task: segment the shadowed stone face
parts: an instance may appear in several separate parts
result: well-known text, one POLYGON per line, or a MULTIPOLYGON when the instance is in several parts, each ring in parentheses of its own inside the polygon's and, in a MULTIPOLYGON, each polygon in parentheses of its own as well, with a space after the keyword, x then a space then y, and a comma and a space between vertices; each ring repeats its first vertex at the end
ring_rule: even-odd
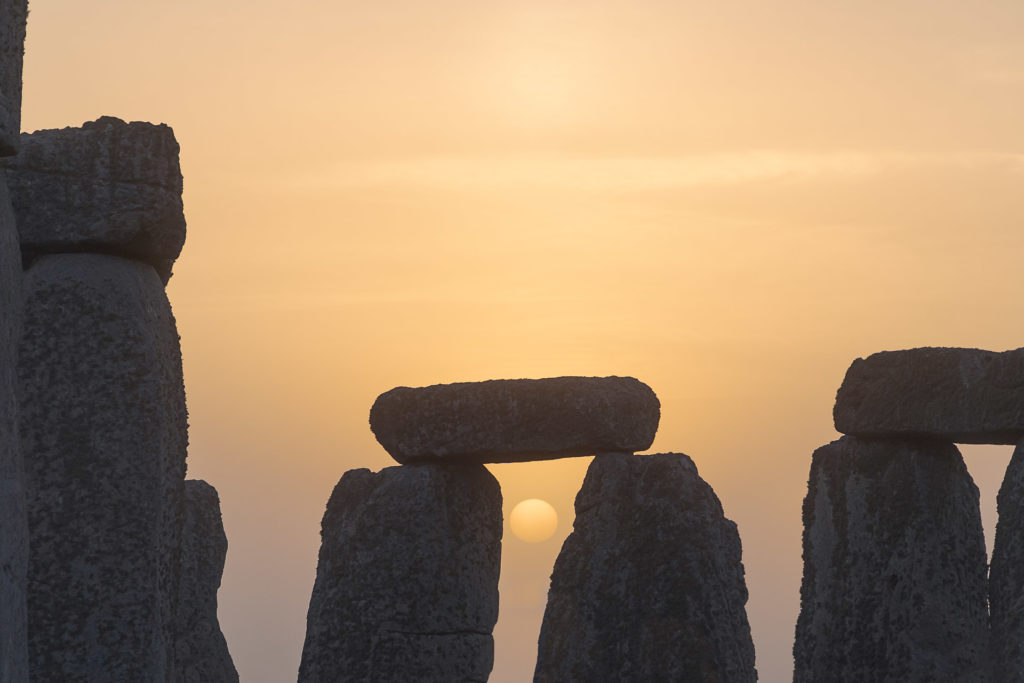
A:
POLYGON ((535 380, 505 380, 437 385, 421 388, 398 387, 379 396, 370 411, 370 426, 378 441, 398 462, 456 460, 479 462, 512 462, 589 455, 599 452, 635 452, 651 447, 660 420, 660 403, 651 388, 631 377, 562 377, 535 380))
POLYGON ((178 670, 174 683, 237 683, 239 679, 220 628, 217 613, 217 592, 220 585, 228 546, 222 523, 218 493, 213 487, 202 480, 186 480, 184 490, 184 520, 181 538, 180 579, 177 608, 176 659, 178 670))
POLYGON ((1017 444, 1007 469, 998 497, 998 518, 989 578, 989 589, 992 637, 996 664, 996 680, 1002 683, 1024 683, 1024 441, 1017 444))
POLYGON ((495 478, 480 465, 430 464, 387 468, 376 474, 364 469, 347 471, 332 492, 322 523, 322 544, 307 619, 307 629, 299 677, 301 683, 334 683, 338 681, 408 681, 446 683, 486 681, 493 664, 492 630, 498 615, 498 584, 502 527, 500 488, 495 478))
POLYGON ((21 121, 21 105, 23 58, 27 11, 27 0, 0 0, 0 157, 11 155, 17 152, 21 121))
POLYGON ((715 492, 700 478, 692 461, 683 454, 634 455, 609 453, 594 458, 575 503, 576 515, 573 532, 565 541, 554 567, 540 638, 534 681, 556 683, 567 681, 677 681, 690 683, 755 681, 754 650, 745 608, 747 597, 737 526, 726 518, 715 492))
POLYGON ((834 410, 835 428, 842 433, 865 437, 934 438, 961 443, 1015 444, 1024 434, 1024 348, 998 353, 975 349, 953 348, 919 348, 909 350, 882 352, 857 360, 851 365, 837 394, 834 410))
POLYGON ((817 450, 812 459, 808 492, 803 505, 803 546, 804 572, 794 650, 796 683, 941 681, 975 683, 989 681, 989 641, 987 623, 986 555, 976 487, 954 445, 935 441, 866 440, 847 436, 817 450))
POLYGON ((40 254, 74 252, 112 253, 151 263, 165 280, 185 241, 185 223, 182 201, 182 179, 179 163, 179 147, 169 126, 139 122, 127 123, 113 117, 104 117, 77 128, 46 130, 21 135, 21 151, 9 164, 8 181, 20 232, 22 249, 30 259, 40 254))
POLYGON ((29 578, 29 653, 33 681, 170 681, 174 673, 174 617, 187 436, 186 414, 178 336, 162 283, 151 266, 113 256, 70 254, 42 257, 26 272, 25 325, 18 366, 21 396, 21 444, 25 455, 31 552, 29 578))

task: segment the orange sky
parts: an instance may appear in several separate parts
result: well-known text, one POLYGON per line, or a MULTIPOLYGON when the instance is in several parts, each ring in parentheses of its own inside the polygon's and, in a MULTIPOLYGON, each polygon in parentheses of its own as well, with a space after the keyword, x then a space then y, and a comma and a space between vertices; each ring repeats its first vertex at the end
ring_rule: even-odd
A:
MULTIPOLYGON (((763 681, 788 680, 800 575, 800 509, 812 450, 832 439, 831 402, 850 360, 874 351, 924 345, 965 345, 999 350, 1024 346, 1024 301, 1020 296, 1024 210, 1024 4, 1006 1, 852 3, 831 1, 718 2, 519 0, 368 3, 252 0, 152 2, 51 0, 32 4, 26 58, 23 126, 26 130, 80 124, 104 114, 171 124, 181 144, 189 238, 168 290, 182 337, 191 427, 189 472, 219 489, 230 546, 220 603, 221 621, 243 680, 261 683, 295 678, 324 504, 345 469, 392 465, 369 431, 366 416, 375 396, 393 386, 491 378, 626 374, 650 383, 662 400, 662 425, 653 450, 688 452, 741 530, 759 672, 763 681)), ((494 682, 529 679, 550 567, 572 519, 572 501, 588 463, 581 460, 496 466, 507 510, 524 497, 550 500, 562 519, 555 540, 530 546, 506 534, 494 682)), ((991 530, 993 499, 1009 450, 974 447, 969 456, 991 530)))

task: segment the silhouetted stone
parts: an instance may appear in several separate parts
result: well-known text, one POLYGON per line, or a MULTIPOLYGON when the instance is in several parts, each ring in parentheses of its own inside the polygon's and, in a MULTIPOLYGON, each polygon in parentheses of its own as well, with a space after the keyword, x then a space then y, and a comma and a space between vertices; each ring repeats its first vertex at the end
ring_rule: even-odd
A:
POLYGON ((557 683, 568 681, 610 681, 747 682, 756 680, 754 650, 745 608, 747 597, 737 526, 725 517, 719 500, 686 455, 669 453, 656 455, 604 454, 593 459, 575 503, 576 515, 573 531, 565 542, 555 564, 540 637, 535 681, 557 683))
POLYGON ((962 443, 1014 444, 1024 436, 1024 348, 1000 353, 973 349, 951 348, 919 348, 910 350, 881 352, 853 361, 837 394, 834 410, 835 428, 842 433, 864 437, 935 438, 962 443))
POLYGON ((300 683, 331 683, 342 681, 486 682, 493 663, 492 630, 498 615, 498 584, 502 527, 500 486, 482 465, 429 465, 389 467, 376 474, 364 469, 348 471, 334 488, 324 516, 317 573, 307 616, 307 630, 299 677, 300 683))
POLYGON ((226 641, 221 631, 217 614, 217 592, 220 585, 228 546, 222 523, 218 493, 214 487, 202 480, 186 480, 184 491, 184 522, 181 536, 180 577, 177 610, 176 659, 178 670, 174 683, 237 683, 239 678, 229 653, 226 641))
POLYGON ((151 266, 109 255, 68 254, 41 257, 26 273, 25 324, 18 365, 21 397, 21 443, 25 458, 31 547, 28 596, 30 669, 34 681, 169 681, 174 676, 174 619, 187 435, 186 414, 178 336, 162 283, 151 266))
MULTIPOLYGON (((17 434, 16 354, 21 322, 22 296, 22 273, 17 231, 2 167, 0 165, 0 682, 25 683, 28 679, 28 663, 26 605, 26 576, 28 561, 28 534, 25 509, 23 466, 17 434)), ((21 75, 26 12, 26 0, 0 0, 0 158, 15 152, 20 128, 21 75)))
POLYGON ((0 0, 0 157, 8 156, 17 152, 21 121, 22 69, 27 10, 27 0, 0 0))
POLYGON ((397 387, 379 396, 370 411, 370 426, 380 444, 399 462, 419 460, 467 460, 475 462, 512 462, 589 455, 599 452, 635 452, 651 447, 660 419, 660 403, 651 388, 631 377, 561 377, 533 380, 498 380, 430 386, 422 388, 397 387))
POLYGON ((1001 683, 1024 683, 1024 439, 1014 450, 998 495, 998 518, 989 577, 990 619, 997 681, 1001 683))
POLYGON ((20 232, 22 249, 29 260, 40 254, 74 252, 114 253, 153 264, 165 282, 186 238, 178 144, 170 127, 141 122, 126 123, 114 117, 103 117, 80 127, 39 131, 21 136, 21 152, 9 163, 8 180, 20 232))
POLYGON ((978 492, 955 445, 940 442, 864 440, 845 436, 817 450, 813 455, 808 492, 803 505, 803 580, 794 651, 796 683, 886 681, 979 683, 990 680, 987 616, 986 555, 979 510, 978 492))

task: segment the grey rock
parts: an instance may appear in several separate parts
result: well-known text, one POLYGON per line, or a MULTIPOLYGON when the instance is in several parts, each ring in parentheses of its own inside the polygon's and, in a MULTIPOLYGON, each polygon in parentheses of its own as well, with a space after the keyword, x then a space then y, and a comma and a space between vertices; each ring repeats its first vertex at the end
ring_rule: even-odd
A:
POLYGON ((376 474, 364 469, 348 471, 331 494, 322 523, 322 541, 315 583, 310 602, 299 679, 303 683, 353 681, 486 682, 493 663, 492 631, 498 615, 498 586, 502 525, 500 488, 492 475, 480 465, 427 464, 386 468, 376 474))
POLYGON ((21 106, 23 59, 27 12, 27 0, 0 0, 0 157, 12 155, 17 152, 18 142, 21 124, 21 106))
POLYGON ((174 615, 185 467, 187 422, 178 336, 163 285, 151 266, 109 255, 69 254, 40 257, 25 274, 25 324, 18 365, 21 402, 21 442, 24 455, 31 546, 28 596, 30 669, 34 681, 170 681, 174 671, 174 615))
POLYGON ((1015 444, 1024 434, 1024 348, 1000 353, 975 349, 953 348, 918 348, 908 350, 881 352, 856 361, 851 365, 837 394, 834 410, 835 428, 842 433, 864 437, 935 438, 961 443, 1015 444))
POLYGON ((20 232, 22 249, 28 259, 47 253, 85 252, 112 253, 151 263, 166 281, 186 238, 178 144, 170 127, 141 122, 126 123, 114 117, 103 117, 80 127, 39 131, 21 136, 21 152, 9 162, 8 181, 20 232))
POLYGON ((16 356, 21 319, 22 273, 14 220, 3 178, 0 174, 0 682, 23 683, 28 680, 26 601, 26 575, 28 564, 28 530, 26 522, 23 467, 17 432, 16 356))
POLYGON ((987 616, 986 555, 979 509, 979 494, 956 447, 947 442, 866 440, 847 436, 818 449, 813 455, 808 492, 803 505, 803 579, 794 650, 796 683, 844 682, 983 682, 991 680, 987 616))
POLYGON ((741 544, 736 525, 725 517, 720 502, 687 455, 670 453, 654 455, 604 454, 593 459, 575 503, 577 519, 556 560, 541 631, 535 682, 610 681, 747 682, 757 680, 754 650, 745 607, 748 596, 741 559, 741 544))
POLYGON ((1002 683, 1024 683, 1024 441, 1020 441, 1014 450, 997 498, 998 518, 989 576, 990 621, 997 682, 1002 683))
POLYGON ((184 492, 184 520, 181 539, 180 578, 177 608, 176 658, 178 673, 174 680, 178 683, 237 683, 239 678, 220 627, 217 615, 217 594, 221 581, 228 545, 221 518, 219 498, 214 487, 202 480, 186 480, 184 492))
POLYGON ((600 452, 630 452, 646 450, 653 441, 660 418, 660 403, 649 386, 631 377, 560 377, 534 380, 498 380, 430 386, 422 388, 397 387, 379 396, 370 410, 370 426, 380 444, 400 463, 422 460, 459 460, 477 462, 513 462, 588 455, 600 452))

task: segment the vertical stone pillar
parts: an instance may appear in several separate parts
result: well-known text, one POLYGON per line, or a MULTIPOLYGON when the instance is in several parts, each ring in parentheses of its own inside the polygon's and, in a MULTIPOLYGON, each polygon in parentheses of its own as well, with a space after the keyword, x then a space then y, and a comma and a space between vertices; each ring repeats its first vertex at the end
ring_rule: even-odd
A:
POLYGON ((331 683, 346 681, 486 682, 493 664, 492 630, 498 615, 498 585, 502 526, 500 489, 494 477, 481 465, 426 465, 388 467, 376 474, 364 469, 348 471, 333 490, 322 523, 322 544, 307 619, 307 629, 299 676, 300 683, 331 683))
POLYGON ((187 432, 187 422, 178 336, 163 284, 184 240, 178 147, 169 128, 106 118, 80 127, 23 135, 21 151, 7 172, 25 260, 25 321, 18 365, 21 403, 21 442, 26 464, 26 487, 31 548, 28 585, 29 659, 34 681, 175 681, 175 638, 187 432))
POLYGON ((238 683, 239 677, 229 654, 227 644, 221 632, 217 615, 217 594, 221 581, 228 545, 222 522, 218 495, 214 487, 202 480, 185 480, 184 522, 182 532, 176 638, 177 683, 238 683))
POLYGON ((803 505, 803 548, 804 570, 794 652, 796 683, 883 681, 953 681, 980 683, 990 680, 985 548, 979 510, 978 492, 955 445, 937 440, 872 440, 845 436, 813 453, 808 492, 803 505))
POLYGON ((745 608, 747 597, 737 525, 725 518, 720 502, 709 485, 700 478, 693 462, 683 454, 634 455, 608 454, 595 456, 576 500, 575 524, 556 561, 540 636, 535 682, 616 680, 702 682, 756 682, 754 650, 745 608))
POLYGON ((998 518, 989 577, 990 620, 997 682, 1002 683, 1024 683, 1024 439, 1015 448, 998 495, 998 518))
MULTIPOLYGON (((26 575, 28 559, 28 534, 26 522, 23 469, 17 430, 16 355, 21 322, 22 273, 17 230, 7 189, 4 170, 0 165, 0 681, 22 683, 28 680, 26 620, 26 575)), ((22 69, 27 9, 27 0, 0 0, 0 158, 17 153, 19 139, 22 69)))

